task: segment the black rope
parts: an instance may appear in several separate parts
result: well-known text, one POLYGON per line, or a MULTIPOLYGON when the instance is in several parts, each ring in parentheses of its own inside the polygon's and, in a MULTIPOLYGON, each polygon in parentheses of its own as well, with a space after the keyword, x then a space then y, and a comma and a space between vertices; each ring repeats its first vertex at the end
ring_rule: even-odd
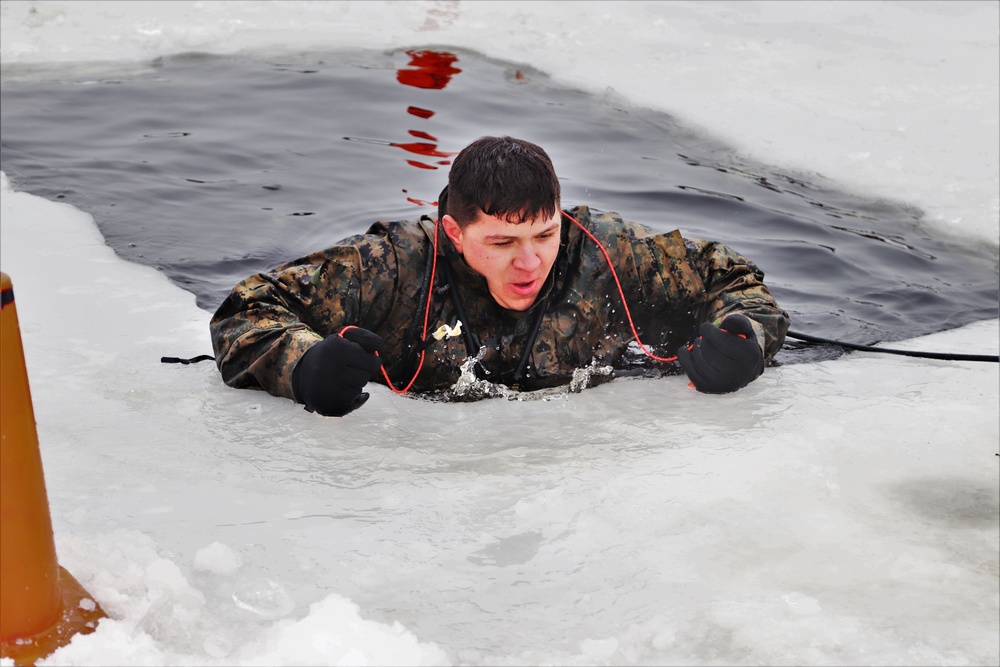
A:
POLYGON ((215 356, 204 354, 191 358, 187 359, 176 357, 161 357, 161 363, 177 363, 185 365, 210 360, 215 360, 215 356))
POLYGON ((472 327, 466 313, 462 299, 458 291, 455 279, 449 262, 445 261, 443 265, 450 296, 455 306, 457 315, 463 324, 462 331, 468 355, 473 358, 478 354, 482 344, 477 335, 472 331, 472 327))
MULTIPOLYGON (((854 350, 890 354, 912 357, 954 361, 991 362, 996 363, 1000 362, 1000 355, 981 355, 957 353, 942 353, 892 349, 852 343, 819 337, 788 330, 786 337, 794 339, 810 344, 832 345, 854 350)), ((188 359, 176 357, 161 357, 161 363, 175 363, 186 365, 216 359, 211 355, 203 354, 188 359)), ((469 330, 468 324, 463 320, 463 332, 466 337, 466 344, 470 354, 474 356, 472 351, 479 342, 469 330)), ((542 317, 538 317, 535 322, 526 352, 530 352, 539 329, 542 317)), ((527 355, 523 355, 517 374, 523 374, 527 355)), ((463 309, 460 303, 456 303, 461 318, 463 309)), ((540 313, 546 312, 543 306, 540 313)))
POLYGON ((833 345, 854 350, 891 354, 914 357, 955 361, 994 362, 1000 362, 1000 358, 996 355, 979 355, 955 353, 941 353, 918 351, 891 349, 851 343, 808 335, 788 330, 787 336, 810 344, 822 344, 833 345))
POLYGON ((513 377, 515 384, 520 384, 525 379, 526 375, 527 366, 543 320, 549 305, 549 298, 546 298, 543 303, 538 305, 539 310, 534 321, 532 329, 524 347, 520 361, 513 377))

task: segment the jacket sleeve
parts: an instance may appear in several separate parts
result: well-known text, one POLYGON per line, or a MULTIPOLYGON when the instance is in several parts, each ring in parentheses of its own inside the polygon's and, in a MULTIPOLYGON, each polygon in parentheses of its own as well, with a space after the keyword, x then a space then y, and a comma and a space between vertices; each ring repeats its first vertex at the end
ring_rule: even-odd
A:
POLYGON ((696 305, 695 316, 701 322, 707 321, 719 326, 729 314, 742 313, 750 319, 758 341, 766 358, 770 359, 780 350, 790 323, 789 315, 779 307, 764 283, 764 273, 750 260, 721 243, 686 238, 685 245, 689 261, 701 278, 705 289, 696 305))
POLYGON ((392 297, 392 288, 386 278, 395 275, 395 256, 390 244, 379 237, 353 237, 357 242, 347 242, 277 267, 269 272, 253 275, 237 284, 217 310, 210 322, 211 336, 217 365, 226 384, 235 387, 259 387, 274 395, 295 400, 292 384, 292 374, 298 361, 313 344, 351 325, 373 328, 392 297), (382 271, 379 284, 372 284, 367 278, 377 271, 382 271))

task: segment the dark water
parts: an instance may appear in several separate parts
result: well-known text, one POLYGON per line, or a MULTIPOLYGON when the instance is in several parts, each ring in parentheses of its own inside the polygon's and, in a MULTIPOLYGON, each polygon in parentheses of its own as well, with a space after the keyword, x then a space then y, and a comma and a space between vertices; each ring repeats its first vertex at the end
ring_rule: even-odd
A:
MULTIPOLYGON (((669 115, 559 86, 542 73, 468 52, 425 51, 322 53, 280 58, 183 55, 137 65, 85 65, 52 69, 7 68, 2 71, 2 167, 16 188, 69 203, 93 215, 110 246, 122 257, 162 269, 174 282, 196 294, 200 306, 211 311, 241 278, 365 230, 374 220, 431 216, 452 155, 480 135, 510 134, 537 142, 548 150, 563 181, 563 205, 587 204, 666 231, 677 228, 689 236, 719 239, 754 259, 765 272, 775 297, 792 314, 794 330, 861 343, 897 340, 998 316, 999 291, 996 249, 965 245, 923 228, 920 211, 898 203, 865 199, 809 177, 746 161, 715 140, 690 131, 669 115)), ((788 347, 778 359, 816 358, 788 347)))

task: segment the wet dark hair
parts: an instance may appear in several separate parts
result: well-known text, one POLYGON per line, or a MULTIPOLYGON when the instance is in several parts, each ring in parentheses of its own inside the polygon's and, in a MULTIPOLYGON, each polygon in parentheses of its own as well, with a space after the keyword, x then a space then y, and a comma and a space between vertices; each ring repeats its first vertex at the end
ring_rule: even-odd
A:
POLYGON ((448 185, 439 198, 439 215, 449 214, 463 227, 473 222, 481 212, 514 223, 529 221, 542 217, 547 219, 556 214, 560 199, 560 185, 549 157, 541 147, 533 143, 507 136, 501 137, 486 136, 478 139, 462 150, 455 159, 450 172, 448 185))

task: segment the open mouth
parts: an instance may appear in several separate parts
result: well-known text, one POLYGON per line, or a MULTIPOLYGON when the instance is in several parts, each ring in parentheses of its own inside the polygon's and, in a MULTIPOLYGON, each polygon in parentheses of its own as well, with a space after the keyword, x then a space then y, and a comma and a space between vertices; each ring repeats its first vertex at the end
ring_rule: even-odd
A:
POLYGON ((531 280, 531 281, 516 283, 511 283, 511 289, 515 292, 521 295, 528 295, 532 293, 537 283, 537 280, 531 280))

